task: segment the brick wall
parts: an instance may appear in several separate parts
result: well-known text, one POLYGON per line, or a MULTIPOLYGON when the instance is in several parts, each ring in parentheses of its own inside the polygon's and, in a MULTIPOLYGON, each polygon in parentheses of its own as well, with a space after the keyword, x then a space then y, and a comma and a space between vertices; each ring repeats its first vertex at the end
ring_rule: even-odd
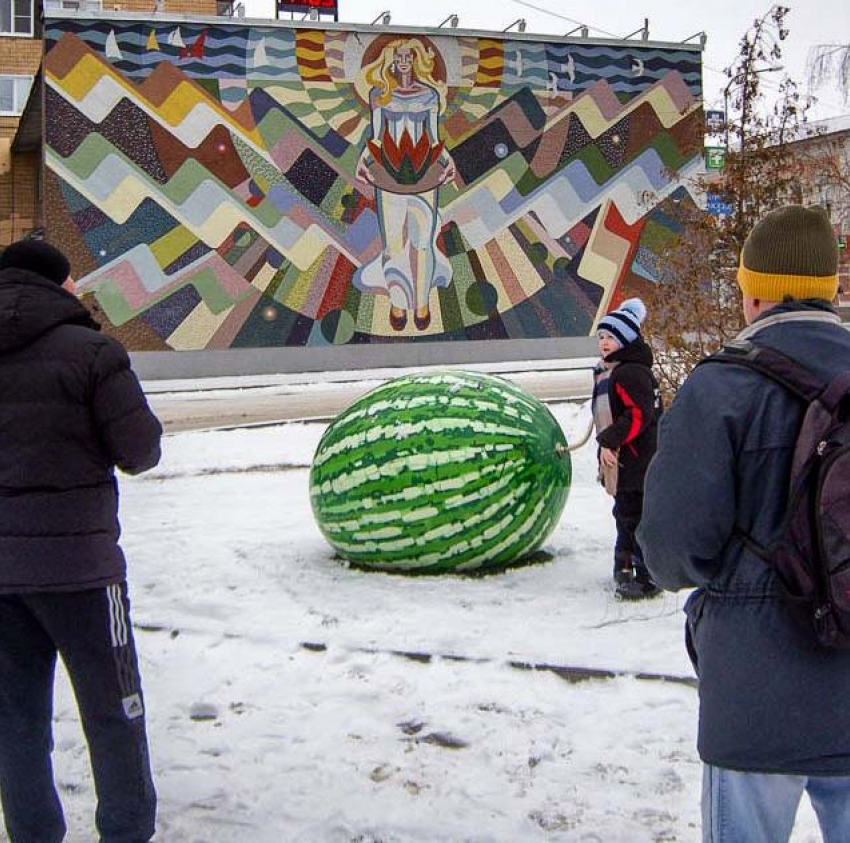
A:
MULTIPOLYGON (((12 160, 11 143, 18 126, 18 117, 0 117, 0 246, 6 245, 39 224, 37 193, 39 169, 39 155, 31 153, 17 156, 12 160)), ((29 38, 0 37, 0 74, 19 75, 36 75, 42 56, 42 44, 40 40, 29 38)))
MULTIPOLYGON (((41 211, 38 190, 40 160, 38 153, 23 153, 11 156, 11 144, 19 122, 17 117, 0 117, 0 247, 7 245, 33 228, 41 225, 41 211)), ((32 38, 0 36, 0 74, 21 75, 35 75, 42 59, 42 41, 32 38)), ((217 0, 165 0, 164 12, 192 16, 215 16, 217 12, 217 0)), ((151 12, 155 4, 154 0, 103 0, 103 11, 151 12)))
POLYGON ((9 74, 34 74, 37 70, 41 60, 42 44, 40 40, 30 38, 10 37, 0 37, 0 73, 9 74))
POLYGON ((40 215, 40 203, 38 199, 38 183, 40 168, 40 157, 38 153, 23 153, 10 157, 8 151, 12 136, 0 136, 0 246, 7 245, 41 224, 40 215))
MULTIPOLYGON (((216 0, 165 0, 165 6, 164 13, 204 16, 216 16, 216 0)), ((103 0, 103 9, 105 13, 110 11, 151 12, 155 5, 155 0, 103 0)))

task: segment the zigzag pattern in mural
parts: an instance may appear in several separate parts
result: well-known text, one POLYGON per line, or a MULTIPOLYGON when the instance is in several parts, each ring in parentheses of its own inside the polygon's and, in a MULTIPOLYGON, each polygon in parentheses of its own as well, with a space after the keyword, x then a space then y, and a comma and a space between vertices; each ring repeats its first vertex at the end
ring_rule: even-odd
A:
POLYGON ((698 53, 686 51, 440 37, 426 45, 442 62, 412 83, 414 109, 399 95, 378 107, 363 74, 398 49, 394 42, 284 27, 121 25, 76 20, 50 22, 45 66, 47 133, 48 226, 72 253, 82 288, 109 328, 132 347, 185 349, 469 339, 572 336, 586 334, 626 277, 652 283, 652 250, 641 238, 651 210, 687 186, 702 164, 698 53), (438 133, 455 178, 416 189, 372 184, 361 175, 365 143, 385 121, 438 133), (409 266, 397 237, 426 237, 409 266), (442 83, 444 112, 425 112, 442 83))

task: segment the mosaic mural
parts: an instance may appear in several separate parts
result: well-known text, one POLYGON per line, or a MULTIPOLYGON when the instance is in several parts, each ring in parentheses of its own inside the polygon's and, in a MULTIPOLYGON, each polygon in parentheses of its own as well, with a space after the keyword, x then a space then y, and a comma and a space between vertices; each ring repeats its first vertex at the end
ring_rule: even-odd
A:
POLYGON ((702 130, 700 52, 632 43, 610 45, 262 26, 56 19, 45 24, 45 206, 48 235, 68 250, 85 297, 109 330, 134 350, 186 350, 446 340, 523 339, 589 335, 598 314, 630 279, 654 280, 653 247, 667 230, 660 204, 681 192, 701 167, 702 130))

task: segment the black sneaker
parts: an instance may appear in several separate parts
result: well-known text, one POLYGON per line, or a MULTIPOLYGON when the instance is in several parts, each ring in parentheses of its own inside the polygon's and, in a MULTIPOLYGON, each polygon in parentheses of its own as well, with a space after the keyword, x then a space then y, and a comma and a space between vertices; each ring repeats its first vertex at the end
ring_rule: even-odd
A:
POLYGON ((616 586, 620 586, 632 582, 633 578, 633 572, 631 568, 619 568, 614 570, 614 581, 616 586))
POLYGON ((635 580, 640 586, 643 593, 643 597, 650 598, 656 596, 661 593, 661 589, 653 582, 649 571, 641 559, 637 556, 634 561, 635 580))
POLYGON ((650 580, 642 581, 635 579, 643 593, 643 598, 652 598, 661 594, 662 589, 650 580))
POLYGON ((633 578, 625 582, 618 583, 615 589, 615 597, 617 600, 628 601, 639 600, 642 596, 639 586, 633 578))
POLYGON ((620 600, 633 601, 652 598, 661 593, 661 589, 650 581, 646 581, 642 582, 637 579, 632 580, 618 585, 615 592, 616 598, 620 600))
POLYGON ((629 552, 620 551, 615 551, 614 558, 613 579, 616 587, 626 583, 631 582, 634 576, 632 557, 629 552))

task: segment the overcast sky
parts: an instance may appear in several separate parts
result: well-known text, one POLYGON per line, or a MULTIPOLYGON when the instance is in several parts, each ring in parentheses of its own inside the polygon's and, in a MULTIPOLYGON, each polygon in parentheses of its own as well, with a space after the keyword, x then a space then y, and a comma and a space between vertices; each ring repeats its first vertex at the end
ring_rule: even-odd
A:
MULTIPOLYGON (((461 28, 500 30, 522 17, 527 21, 527 32, 563 35, 577 23, 588 24, 595 37, 624 36, 642 27, 644 17, 649 18, 650 39, 662 41, 680 41, 703 29, 708 35, 704 59, 704 96, 706 107, 722 107, 722 91, 727 82, 721 71, 734 60, 739 38, 755 18, 764 14, 772 4, 763 0, 633 0, 596 0, 592 3, 568 0, 398 0, 339 0, 341 22, 371 23, 383 11, 391 12, 393 25, 436 26, 453 12, 459 15, 461 28)), ((790 0, 791 11, 787 19, 790 35, 783 45, 782 63, 794 80, 805 80, 806 62, 810 47, 815 44, 850 40, 850 0, 790 0)), ((850 103, 844 103, 835 83, 813 92, 818 99, 809 119, 822 119, 850 113, 850 103)), ((274 17, 274 0, 243 0, 248 17, 274 17)), ((772 90, 778 85, 783 72, 764 75, 763 79, 772 90)))

